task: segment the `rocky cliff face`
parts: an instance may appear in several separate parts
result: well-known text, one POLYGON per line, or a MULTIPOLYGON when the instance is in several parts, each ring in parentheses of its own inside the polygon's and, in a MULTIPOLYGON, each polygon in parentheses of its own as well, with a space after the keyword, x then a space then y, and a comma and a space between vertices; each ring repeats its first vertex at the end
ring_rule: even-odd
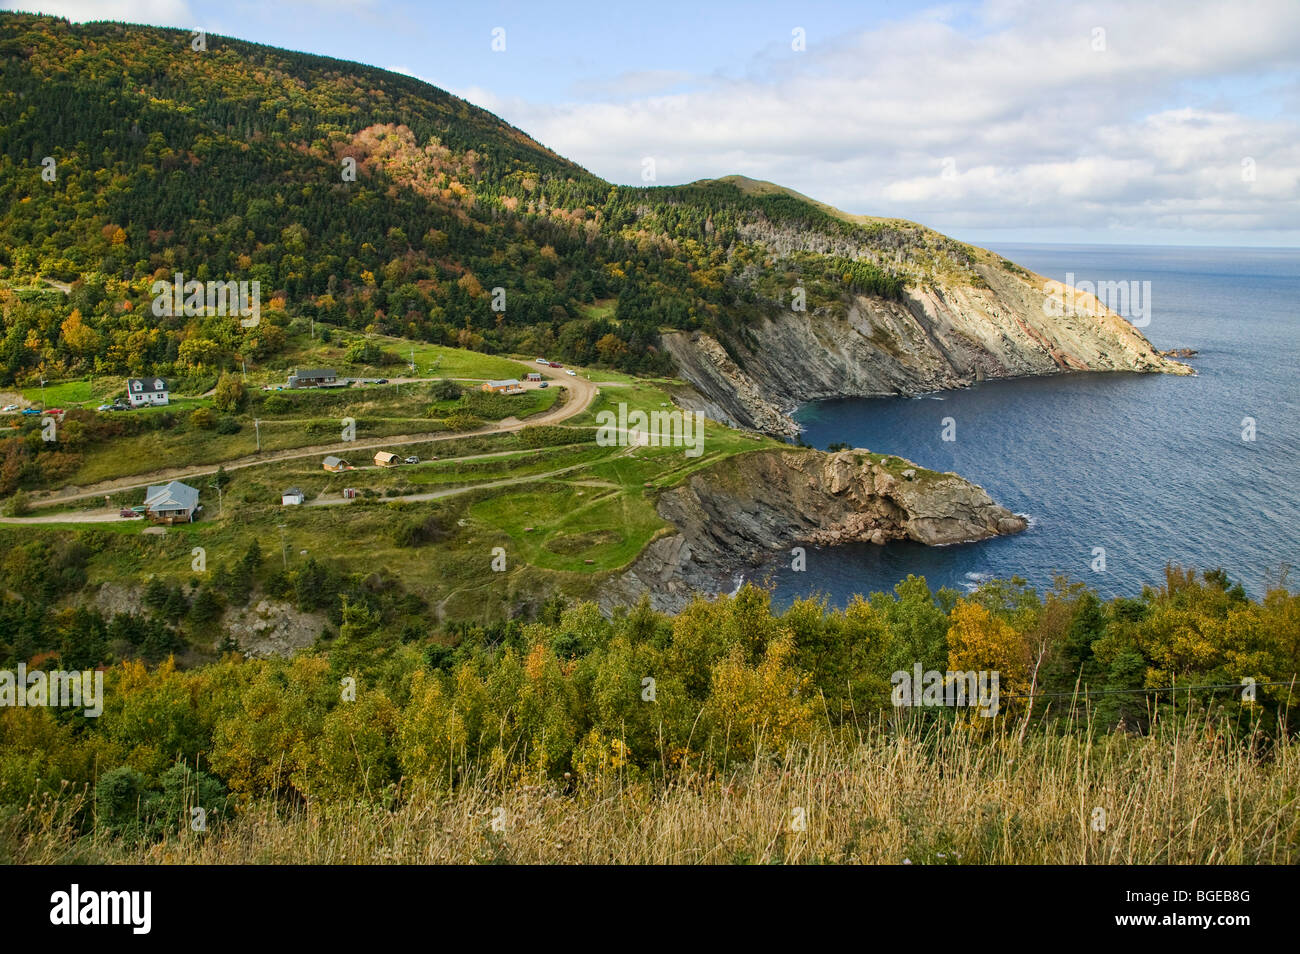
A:
POLYGON ((755 452, 730 458, 699 473, 661 496, 657 511, 676 528, 676 532, 656 539, 609 589, 602 601, 606 608, 631 602, 648 592, 655 607, 674 612, 699 593, 714 593, 729 587, 732 574, 740 568, 759 566, 797 544, 825 546, 854 542, 880 544, 904 538, 931 545, 969 542, 1024 530, 1027 521, 995 503, 984 490, 954 474, 942 474, 920 468, 900 458, 853 450, 830 454, 807 450, 755 452))
POLYGON ((967 386, 979 380, 1080 371, 1128 371, 1190 374, 1192 369, 1156 352, 1139 330, 1091 296, 1079 296, 1055 309, 1044 278, 992 262, 973 262, 969 270, 975 279, 952 284, 926 283, 909 288, 900 302, 861 295, 844 301, 843 306, 810 312, 783 311, 747 329, 726 348, 706 334, 668 333, 662 339, 694 391, 676 395, 680 403, 723 422, 788 437, 799 431, 787 413, 806 401, 836 397, 913 394, 967 386))

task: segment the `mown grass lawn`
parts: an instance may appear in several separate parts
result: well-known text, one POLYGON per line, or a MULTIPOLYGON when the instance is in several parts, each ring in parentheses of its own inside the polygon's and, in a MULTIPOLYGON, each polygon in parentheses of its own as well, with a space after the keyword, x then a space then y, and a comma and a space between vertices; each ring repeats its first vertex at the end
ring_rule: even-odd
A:
POLYGON ((618 569, 633 560, 648 540, 665 524, 646 496, 615 486, 573 483, 573 478, 551 481, 533 490, 501 494, 473 504, 468 512, 475 521, 508 535, 520 559, 540 568, 563 571, 596 572, 618 569))
POLYGON ((431 377, 468 378, 481 380, 517 378, 521 380, 528 371, 533 370, 522 363, 508 358, 461 349, 427 344, 414 344, 398 339, 379 339, 385 348, 396 354, 405 362, 409 362, 413 348, 418 377, 431 377))
MULTIPOLYGON (((93 401, 96 405, 103 402, 100 395, 110 390, 121 390, 122 380, 105 378, 102 381, 105 389, 96 390, 91 380, 54 382, 47 383, 43 392, 43 397, 46 407, 76 407, 93 401)), ((42 400, 42 389, 38 386, 21 389, 22 396, 28 401, 38 405, 42 400)))

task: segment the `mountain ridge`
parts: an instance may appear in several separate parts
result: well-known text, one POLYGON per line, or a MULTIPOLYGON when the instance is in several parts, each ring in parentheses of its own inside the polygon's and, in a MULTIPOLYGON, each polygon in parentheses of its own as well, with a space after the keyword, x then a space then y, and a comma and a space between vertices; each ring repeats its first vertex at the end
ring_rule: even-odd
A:
POLYGON ((635 373, 680 373, 691 387, 684 399, 731 422, 789 434, 791 426, 759 410, 827 396, 957 387, 983 376, 1084 370, 1186 371, 1156 354, 1139 332, 1110 313, 1048 321, 1034 311, 1046 281, 987 252, 906 220, 853 216, 781 186, 735 175, 676 186, 637 187, 609 184, 494 115, 420 79, 360 64, 209 35, 205 51, 193 51, 187 31, 6 13, 0 16, 0 279, 13 285, 49 278, 72 286, 64 301, 5 295, 6 339, 0 350, 0 385, 85 374, 203 376, 252 361, 274 363, 296 322, 313 321, 495 353, 540 353, 635 373), (153 318, 149 287, 175 274, 257 280, 269 299, 259 328, 243 329, 211 315, 153 318), (775 348, 819 370, 807 387, 790 382, 769 356, 775 348), (716 373, 719 348, 747 378, 716 373))

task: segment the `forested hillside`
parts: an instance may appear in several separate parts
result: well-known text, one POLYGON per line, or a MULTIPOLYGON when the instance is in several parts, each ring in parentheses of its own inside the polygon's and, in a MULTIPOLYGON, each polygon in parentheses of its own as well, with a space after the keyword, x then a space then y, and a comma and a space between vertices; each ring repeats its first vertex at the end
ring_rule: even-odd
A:
POLYGON ((184 31, 5 14, 0 15, 0 236, 1 385, 76 374, 210 374, 238 362, 274 359, 295 317, 488 351, 535 352, 635 371, 667 371, 672 361, 656 346, 659 327, 726 331, 788 300, 792 284, 806 285, 810 308, 837 301, 853 290, 894 297, 918 270, 958 267, 971 250, 908 223, 852 224, 786 192, 750 193, 724 181, 665 188, 612 187, 494 116, 419 80, 380 69, 208 35, 200 51, 184 31), (226 316, 154 317, 150 285, 179 272, 187 279, 260 281, 263 310, 259 326, 245 330, 226 316), (72 286, 65 296, 43 280, 72 286))

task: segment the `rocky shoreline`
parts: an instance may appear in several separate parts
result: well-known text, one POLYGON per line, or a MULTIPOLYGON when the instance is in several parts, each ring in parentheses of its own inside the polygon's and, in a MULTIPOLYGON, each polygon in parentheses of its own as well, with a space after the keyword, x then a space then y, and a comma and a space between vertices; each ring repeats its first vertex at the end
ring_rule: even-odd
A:
POLYGON ((978 285, 909 287, 899 301, 856 294, 838 306, 809 312, 779 311, 745 328, 744 333, 725 343, 704 332, 665 332, 661 337, 688 386, 673 395, 680 405, 724 423, 787 438, 800 433, 789 412, 803 403, 830 398, 912 395, 966 387, 983 380, 1094 371, 1194 374, 1193 369, 1156 350, 1134 326, 1090 296, 1080 296, 1070 310, 1053 311, 1046 278, 977 263, 978 285))
POLYGON ((610 582, 601 598, 602 610, 632 603, 646 593, 655 608, 675 612, 699 594, 710 595, 729 590, 736 571, 760 567, 779 557, 787 560, 795 546, 834 546, 850 543, 882 544, 907 539, 931 546, 970 542, 1025 530, 1026 520, 994 502, 983 489, 955 474, 928 471, 898 457, 854 449, 833 453, 794 449, 752 452, 725 460, 660 495, 657 510, 676 530, 653 540, 628 570, 610 582))

